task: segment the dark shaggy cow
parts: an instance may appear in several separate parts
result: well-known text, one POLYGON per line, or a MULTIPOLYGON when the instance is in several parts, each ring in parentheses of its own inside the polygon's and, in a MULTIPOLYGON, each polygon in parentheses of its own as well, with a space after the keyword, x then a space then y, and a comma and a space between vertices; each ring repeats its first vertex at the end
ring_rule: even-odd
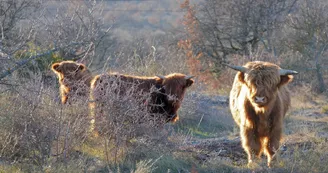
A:
POLYGON ((240 134, 243 147, 248 156, 248 164, 252 162, 254 154, 260 157, 264 153, 267 157, 267 165, 270 166, 272 159, 279 146, 280 141, 282 134, 283 119, 290 105, 290 95, 286 84, 293 80, 293 75, 298 73, 295 71, 282 69, 277 65, 267 62, 255 61, 253 62, 249 62, 243 66, 238 66, 226 65, 235 70, 239 71, 236 75, 230 94, 230 107, 233 118, 240 128, 240 134))
POLYGON ((92 115, 95 119, 97 116, 97 112, 101 112, 97 109, 102 109, 103 106, 106 106, 106 99, 108 99, 106 91, 107 89, 111 89, 115 86, 116 87, 114 92, 119 95, 123 95, 132 87, 136 87, 134 97, 140 96, 140 92, 145 94, 150 93, 152 97, 144 102, 149 108, 149 112, 154 113, 159 113, 164 115, 167 122, 174 122, 178 120, 177 112, 181 105, 186 89, 193 84, 192 76, 188 76, 179 73, 175 73, 165 76, 146 77, 125 75, 113 73, 104 74, 94 77, 91 83, 91 88, 90 97, 93 102, 89 105, 92 110, 92 115))
POLYGON ((67 104, 67 100, 69 103, 76 102, 77 100, 81 100, 85 101, 88 100, 89 96, 90 87, 90 83, 92 79, 92 75, 91 73, 84 64, 77 63, 72 61, 63 61, 59 63, 54 63, 51 68, 54 73, 58 76, 60 87, 61 100, 63 104, 67 104))

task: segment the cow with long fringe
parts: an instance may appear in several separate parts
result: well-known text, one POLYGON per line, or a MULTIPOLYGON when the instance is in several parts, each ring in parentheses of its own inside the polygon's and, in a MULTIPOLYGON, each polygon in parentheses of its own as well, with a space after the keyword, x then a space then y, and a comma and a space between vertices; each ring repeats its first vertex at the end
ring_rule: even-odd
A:
POLYGON ((290 94, 286 84, 292 81, 293 77, 292 75, 299 74, 295 71, 283 69, 272 63, 259 61, 247 62, 244 66, 237 66, 224 64, 231 68, 238 71, 235 77, 231 92, 230 93, 230 109, 234 120, 240 128, 240 133, 242 146, 248 156, 248 165, 252 163, 254 155, 260 157, 264 153, 267 157, 267 165, 270 167, 273 158, 279 147, 282 135, 283 119, 291 103, 290 94))
POLYGON ((144 100, 144 105, 147 106, 150 113, 159 113, 165 116, 165 122, 174 122, 178 120, 177 112, 181 105, 186 89, 194 83, 193 76, 189 76, 179 73, 174 73, 164 76, 144 77, 146 76, 134 76, 115 73, 107 73, 95 76, 91 82, 91 87, 90 96, 91 102, 90 107, 92 114, 93 120, 93 124, 98 119, 101 113, 106 105, 106 101, 109 100, 107 91, 110 90, 119 96, 124 96, 127 92, 131 92, 131 88, 135 88, 132 92, 132 96, 136 98, 150 93, 151 97, 147 100, 144 100), (114 87, 114 91, 112 91, 114 87))
POLYGON ((61 61, 63 62, 59 62, 52 64, 51 69, 57 76, 59 81, 60 86, 59 89, 61 97, 61 100, 62 104, 70 103, 74 103, 79 100, 86 101, 88 100, 89 96, 91 81, 93 77, 91 73, 85 65, 83 64, 72 61, 61 61))

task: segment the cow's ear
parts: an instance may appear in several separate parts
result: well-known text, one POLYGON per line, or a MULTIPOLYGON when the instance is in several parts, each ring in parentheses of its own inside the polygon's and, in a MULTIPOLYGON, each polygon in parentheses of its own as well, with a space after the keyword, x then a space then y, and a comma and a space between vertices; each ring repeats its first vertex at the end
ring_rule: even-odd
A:
POLYGON ((164 81, 164 79, 157 77, 156 80, 156 84, 159 85, 163 85, 164 81))
POLYGON ((293 80, 293 76, 291 75, 281 75, 280 78, 280 83, 278 84, 278 88, 279 87, 288 83, 292 81, 293 80))
POLYGON ((86 66, 83 64, 79 64, 78 69, 80 71, 82 71, 86 69, 86 66))
POLYGON ((245 77, 244 73, 242 72, 238 72, 237 76, 239 81, 242 83, 245 83, 244 77, 245 77))
POLYGON ((187 79, 186 82, 186 87, 190 87, 194 82, 194 80, 192 79, 187 79))
POLYGON ((52 65, 51 69, 55 72, 60 72, 58 67, 61 65, 59 63, 56 63, 52 64, 52 65))

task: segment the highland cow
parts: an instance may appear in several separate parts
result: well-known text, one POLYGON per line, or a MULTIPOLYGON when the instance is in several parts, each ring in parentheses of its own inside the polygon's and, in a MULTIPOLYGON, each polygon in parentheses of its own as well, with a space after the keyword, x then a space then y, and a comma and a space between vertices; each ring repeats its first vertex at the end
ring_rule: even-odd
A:
POLYGON ((51 68, 54 73, 58 76, 60 87, 59 91, 60 89, 61 100, 62 104, 70 103, 74 103, 78 100, 87 101, 89 98, 90 86, 92 78, 92 74, 91 73, 84 64, 77 63, 72 61, 63 61, 59 63, 54 63, 51 68))
POLYGON ((226 65, 235 70, 240 71, 236 74, 230 95, 230 108, 234 120, 240 128, 240 134, 243 147, 248 156, 248 164, 252 163, 254 154, 259 157, 264 153, 267 157, 267 165, 270 167, 272 159, 279 147, 282 134, 283 119, 291 103, 290 94, 287 88, 287 83, 292 82, 293 76, 291 75, 299 74, 295 71, 282 69, 277 65, 267 62, 256 61, 250 62, 243 66, 238 66, 226 65))
POLYGON ((92 114, 96 122, 106 104, 106 101, 109 99, 106 90, 110 89, 113 90, 113 87, 118 96, 122 96, 128 92, 132 92, 129 89, 133 87, 136 88, 131 95, 135 98, 139 97, 144 94, 150 94, 151 95, 150 99, 144 100, 143 104, 148 107, 149 113, 159 113, 165 116, 165 122, 174 122, 178 120, 177 112, 181 105, 186 89, 193 84, 192 76, 188 76, 179 73, 175 73, 165 76, 145 77, 124 75, 115 73, 110 73, 108 74, 104 74, 94 77, 91 83, 91 88, 90 97, 92 101, 90 107, 93 113, 92 114))

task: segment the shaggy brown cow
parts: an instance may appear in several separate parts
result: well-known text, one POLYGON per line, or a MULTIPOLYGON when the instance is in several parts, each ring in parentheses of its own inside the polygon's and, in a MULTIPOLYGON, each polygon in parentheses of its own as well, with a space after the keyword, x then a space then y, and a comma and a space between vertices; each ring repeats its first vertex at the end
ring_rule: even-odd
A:
MULTIPOLYGON (((160 106, 150 106, 150 112, 155 113, 160 113, 166 115, 166 122, 174 122, 178 120, 177 112, 180 106, 184 96, 186 89, 192 85, 194 81, 191 78, 194 76, 188 76, 179 73, 175 73, 165 76, 145 77, 124 75, 114 73, 106 74, 99 75, 94 78, 91 83, 91 100, 94 101, 90 104, 93 114, 95 114, 96 109, 101 109, 101 105, 105 106, 106 99, 106 90, 108 87, 119 86, 115 91, 120 95, 122 95, 128 90, 126 89, 136 85, 137 88, 135 92, 149 93, 153 87, 159 89, 150 95, 152 95, 152 99, 147 101, 147 105, 162 105, 160 106)), ((95 116, 99 116, 97 115, 91 115, 97 119, 95 116)), ((138 97, 138 94, 135 95, 138 97)))
POLYGON ((248 164, 252 162, 254 154, 260 157, 264 153, 267 157, 267 165, 270 166, 272 159, 279 146, 280 141, 282 134, 283 119, 290 105, 290 95, 286 84, 292 80, 294 74, 299 74, 295 71, 282 69, 277 65, 267 62, 256 61, 250 62, 243 66, 235 66, 224 64, 235 70, 239 71, 236 75, 230 94, 230 107, 233 118, 240 128, 240 134, 243 147, 248 156, 248 164))
POLYGON ((89 96, 90 87, 90 83, 92 79, 92 75, 91 73, 84 64, 77 63, 72 61, 63 61, 61 62, 52 64, 52 69, 58 77, 59 79, 60 88, 61 100, 63 104, 67 104, 67 100, 70 103, 77 101, 77 97, 83 100, 84 101, 88 100, 89 96))

